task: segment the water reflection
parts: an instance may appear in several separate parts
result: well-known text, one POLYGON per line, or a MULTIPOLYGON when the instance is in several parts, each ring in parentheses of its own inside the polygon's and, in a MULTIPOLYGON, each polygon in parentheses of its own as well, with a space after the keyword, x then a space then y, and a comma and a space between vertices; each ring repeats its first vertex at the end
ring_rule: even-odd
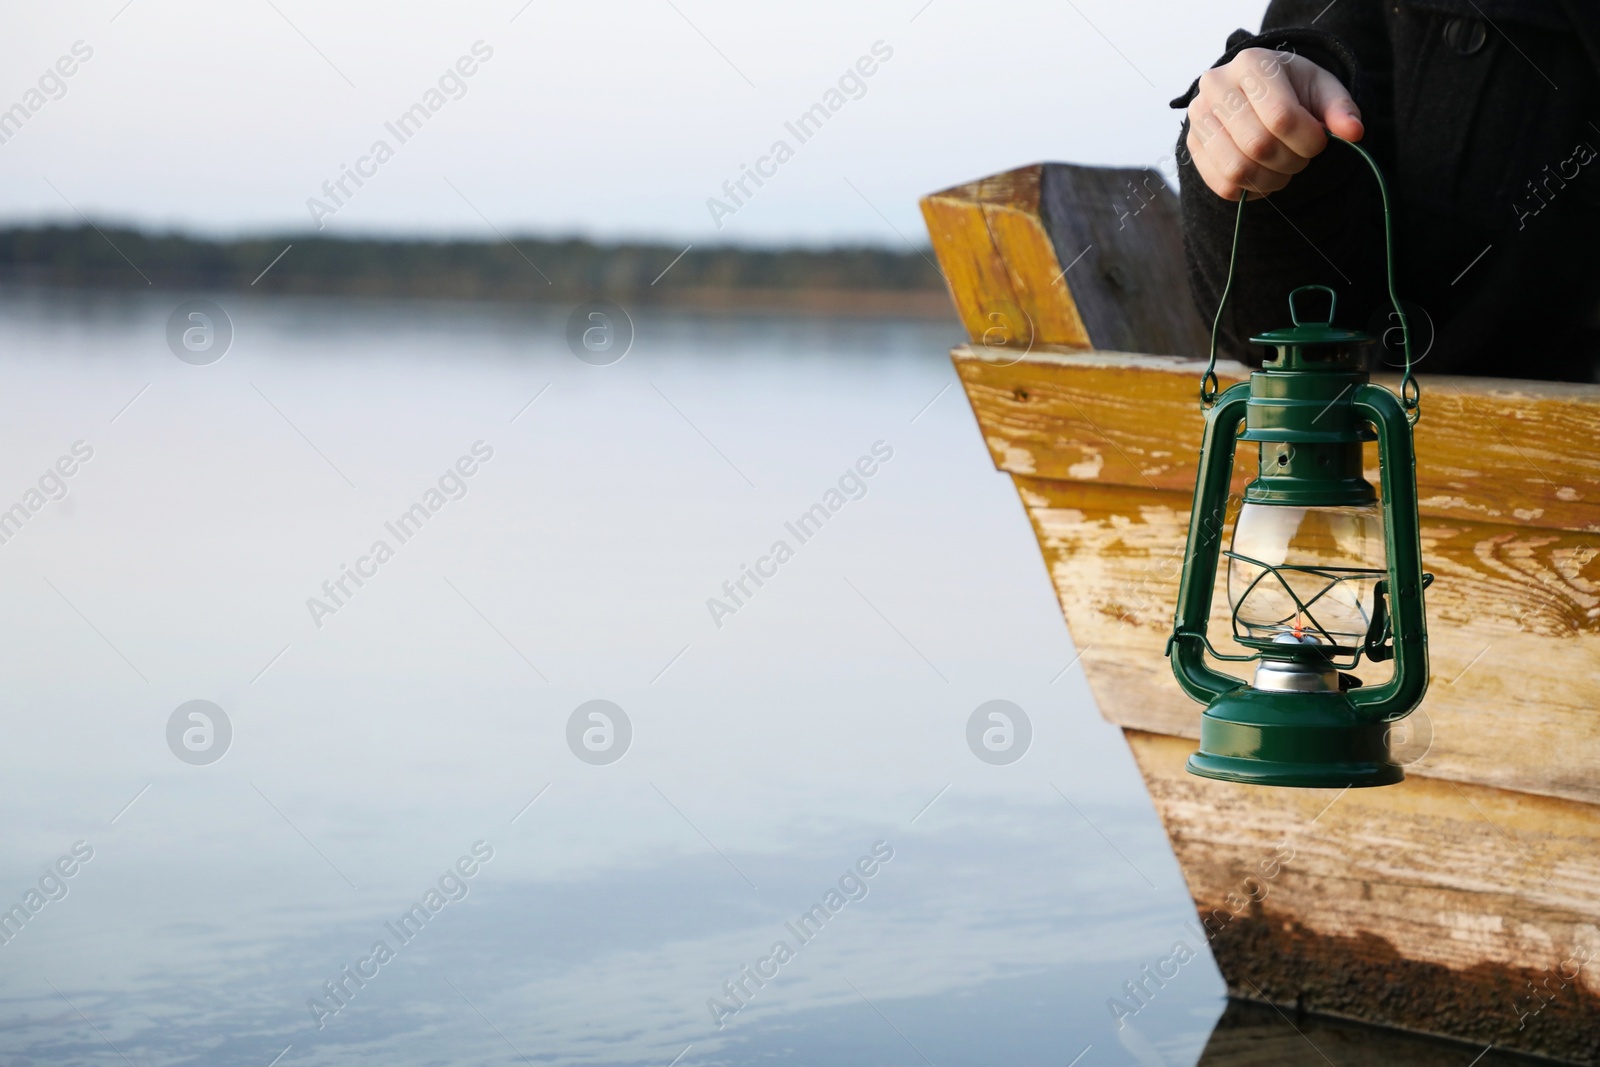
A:
POLYGON ((942 325, 637 314, 634 350, 612 367, 580 363, 564 344, 566 310, 221 298, 235 330, 227 357, 205 366, 174 358, 164 332, 177 297, 0 292, 0 360, 8 406, 0 425, 0 500, 16 499, 80 439, 95 450, 57 498, 0 546, 0 672, 7 740, 0 752, 0 907, 19 902, 78 841, 94 852, 0 947, 0 1063, 15 1064, 638 1064, 938 1062, 1109 1062, 1136 1047, 1147 1062, 1194 1063, 1221 1007, 1221 980, 1203 955, 1120 1032, 1106 1002, 1185 934, 1193 909, 1122 738, 1095 713, 1014 489, 992 466, 943 354, 953 331, 942 325), (733 617, 705 606, 882 440, 895 454, 733 617), (968 743, 973 712, 997 700, 1027 713, 1027 751, 1009 762, 980 759, 968 743), (579 756, 568 723, 595 706, 626 713, 627 751, 611 762, 579 756), (398 517, 438 487, 451 498, 373 570, 361 561, 398 517), (216 760, 194 758, 226 716, 227 750, 216 760), (461 492, 440 478, 464 456, 479 457, 461 492))
MULTIPOLYGON (((1101 1002, 1129 972, 1127 953, 1164 937, 1162 900, 1122 864, 1098 862, 1101 840, 1061 803, 1027 805, 948 795, 916 823, 863 822, 773 833, 763 851, 698 849, 673 827, 679 816, 648 787, 547 794, 512 826, 444 853, 406 892, 347 889, 336 877, 315 880, 321 891, 292 902, 285 891, 306 892, 304 877, 239 879, 224 894, 184 892, 173 902, 67 898, 83 927, 34 931, 50 953, 24 957, 58 987, 4 1000, 7 1048, 38 1063, 112 1062, 111 1053, 66 1012, 81 1009, 129 1057, 165 1063, 265 1062, 291 1044, 295 1063, 503 1063, 513 1050, 531 1061, 568 1064, 661 1064, 692 1045, 693 1063, 882 1063, 922 1052, 940 1063, 1040 1062, 1067 1046, 1116 1042, 1101 1002), (586 814, 593 833, 626 823, 650 823, 668 842, 641 853, 629 847, 594 869, 562 873, 556 824, 586 814), (781 965, 770 962, 779 943, 789 948, 781 965)), ((1162 1043, 1192 1059, 1215 1003, 1214 977, 1198 973, 1164 1003, 1162 1043)), ((118 897, 133 890, 129 856, 97 855, 118 897)), ((1136 813, 1101 812, 1100 829, 1125 838, 1136 813)))
POLYGON ((1325 1017, 1298 1015, 1259 1003, 1230 1000, 1203 1051, 1197 1067, 1325 1067, 1330 1062, 1340 1064, 1406 1064, 1415 1067, 1494 1067, 1533 1067, 1548 1060, 1363 1025, 1325 1017))

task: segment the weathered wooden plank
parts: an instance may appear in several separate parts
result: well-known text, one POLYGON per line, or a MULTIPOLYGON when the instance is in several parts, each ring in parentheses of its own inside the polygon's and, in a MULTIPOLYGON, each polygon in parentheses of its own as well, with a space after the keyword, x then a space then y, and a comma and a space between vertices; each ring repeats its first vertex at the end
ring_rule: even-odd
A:
POLYGON ((922 201, 924 216, 954 301, 974 344, 1023 349, 1045 344, 1193 355, 1204 351, 1206 333, 1187 298, 1173 300, 1173 293, 1187 294, 1176 198, 1154 171, 1039 163, 930 195, 922 201))
MULTIPOLYGON (((995 246, 981 205, 968 198, 950 198, 937 195, 924 198, 921 205, 925 221, 937 249, 944 248, 939 261, 958 314, 970 338, 980 344, 1012 344, 1027 349, 1035 343, 1031 325, 1038 319, 1023 312, 1011 284, 1004 260, 995 246), (1008 327, 1014 332, 1009 335, 998 334, 996 330, 1008 327)), ((1054 340, 1059 344, 1080 344, 1084 341, 1067 336, 1054 340)))
MULTIPOLYGON (((1427 595, 1433 680, 1413 728, 1431 733, 1432 749, 1407 772, 1600 804, 1600 713, 1600 534, 1430 518, 1422 526, 1424 558, 1436 578, 1427 595)), ((1098 706, 1107 719, 1125 727, 1197 739, 1200 708, 1178 689, 1163 651, 1171 626, 1191 500, 1187 493, 1056 481, 1018 476, 1016 480, 1098 706)), ((1229 629, 1224 582, 1220 573, 1210 626, 1214 645, 1226 652, 1229 629)), ((1387 677, 1388 665, 1363 664, 1357 672, 1369 684, 1387 677)), ((1224 670, 1248 665, 1218 664, 1224 670)))
MULTIPOLYGON (((1086 347, 1091 341, 1056 259, 1056 249, 1038 214, 1041 167, 1026 167, 980 183, 979 201, 991 240, 1006 267, 1008 281, 1021 309, 1025 312, 1034 343, 1086 347)), ((1012 345, 1026 344, 1019 332, 1012 345)))
POLYGON ((1045 164, 1042 169, 1039 211, 1066 274, 1072 297, 1095 349, 1202 357, 1208 349, 1209 333, 1192 305, 1182 242, 1181 213, 1177 197, 1154 170, 1045 164))
POLYGON ((1587 1063, 1600 1062, 1600 823, 1586 804, 1423 778, 1380 790, 1331 791, 1245 788, 1190 776, 1183 769, 1191 744, 1183 739, 1131 730, 1125 732, 1196 903, 1200 920, 1185 941, 1207 940, 1233 994, 1587 1063))
MULTIPOLYGON (((1013 474, 1191 492, 1203 422, 1196 395, 1202 366, 1198 361, 1100 352, 1033 351, 1007 366, 970 347, 960 347, 952 355, 997 467, 1013 474)), ((1424 377, 1423 416, 1416 429, 1420 509, 1423 515, 1600 532, 1600 386, 1449 377, 1424 377)), ((1235 362, 1218 365, 1224 386, 1248 373, 1235 362)), ((1241 448, 1238 471, 1253 467, 1253 448, 1241 448)), ((1372 479, 1376 482, 1376 453, 1369 449, 1372 479)), ((1375 380, 1397 387, 1395 379, 1378 375, 1375 380)))

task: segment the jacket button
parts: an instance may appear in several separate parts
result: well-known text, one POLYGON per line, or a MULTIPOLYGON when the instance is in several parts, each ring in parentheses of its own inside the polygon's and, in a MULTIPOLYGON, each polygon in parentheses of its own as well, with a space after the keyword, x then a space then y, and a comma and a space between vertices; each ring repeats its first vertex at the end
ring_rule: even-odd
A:
POLYGON ((1447 44, 1460 55, 1473 55, 1481 50, 1486 42, 1487 31, 1483 22, 1477 18, 1458 17, 1449 19, 1444 25, 1443 36, 1447 44))

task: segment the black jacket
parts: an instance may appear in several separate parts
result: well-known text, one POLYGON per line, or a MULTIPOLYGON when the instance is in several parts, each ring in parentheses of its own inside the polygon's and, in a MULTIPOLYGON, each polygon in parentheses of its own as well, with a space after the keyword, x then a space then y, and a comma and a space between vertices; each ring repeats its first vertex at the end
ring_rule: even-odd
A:
MULTIPOLYGON (((1572 0, 1272 0, 1259 35, 1235 31, 1218 66, 1249 46, 1292 51, 1333 72, 1353 91, 1366 127, 1363 141, 1388 178, 1395 220, 1398 291, 1408 308, 1419 372, 1585 381, 1600 379, 1600 5, 1572 0)), ((1389 338, 1381 360, 1399 363, 1397 320, 1391 317, 1383 280, 1381 212, 1373 177, 1353 151, 1333 143, 1282 191, 1246 204, 1235 285, 1220 344, 1225 353, 1256 364, 1263 350, 1247 343, 1251 334, 1289 324, 1286 295, 1299 284, 1327 284, 1339 292, 1337 322, 1389 338)), ((1205 187, 1185 149, 1186 123, 1177 151, 1187 253, 1194 299, 1209 326, 1226 276, 1236 206, 1205 187)), ((1197 90, 1193 87, 1172 106, 1185 108, 1197 90)))

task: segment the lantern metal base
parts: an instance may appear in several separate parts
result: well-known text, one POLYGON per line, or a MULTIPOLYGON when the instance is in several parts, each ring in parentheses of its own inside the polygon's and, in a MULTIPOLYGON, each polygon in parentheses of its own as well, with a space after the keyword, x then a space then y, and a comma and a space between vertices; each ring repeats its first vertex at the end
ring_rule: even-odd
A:
POLYGON ((1189 757, 1187 771, 1197 776, 1243 784, 1307 788, 1371 787, 1395 784, 1405 779, 1402 768, 1390 756, 1388 722, 1370 720, 1341 692, 1303 693, 1270 692, 1244 686, 1216 698, 1203 713, 1199 751, 1189 757))

